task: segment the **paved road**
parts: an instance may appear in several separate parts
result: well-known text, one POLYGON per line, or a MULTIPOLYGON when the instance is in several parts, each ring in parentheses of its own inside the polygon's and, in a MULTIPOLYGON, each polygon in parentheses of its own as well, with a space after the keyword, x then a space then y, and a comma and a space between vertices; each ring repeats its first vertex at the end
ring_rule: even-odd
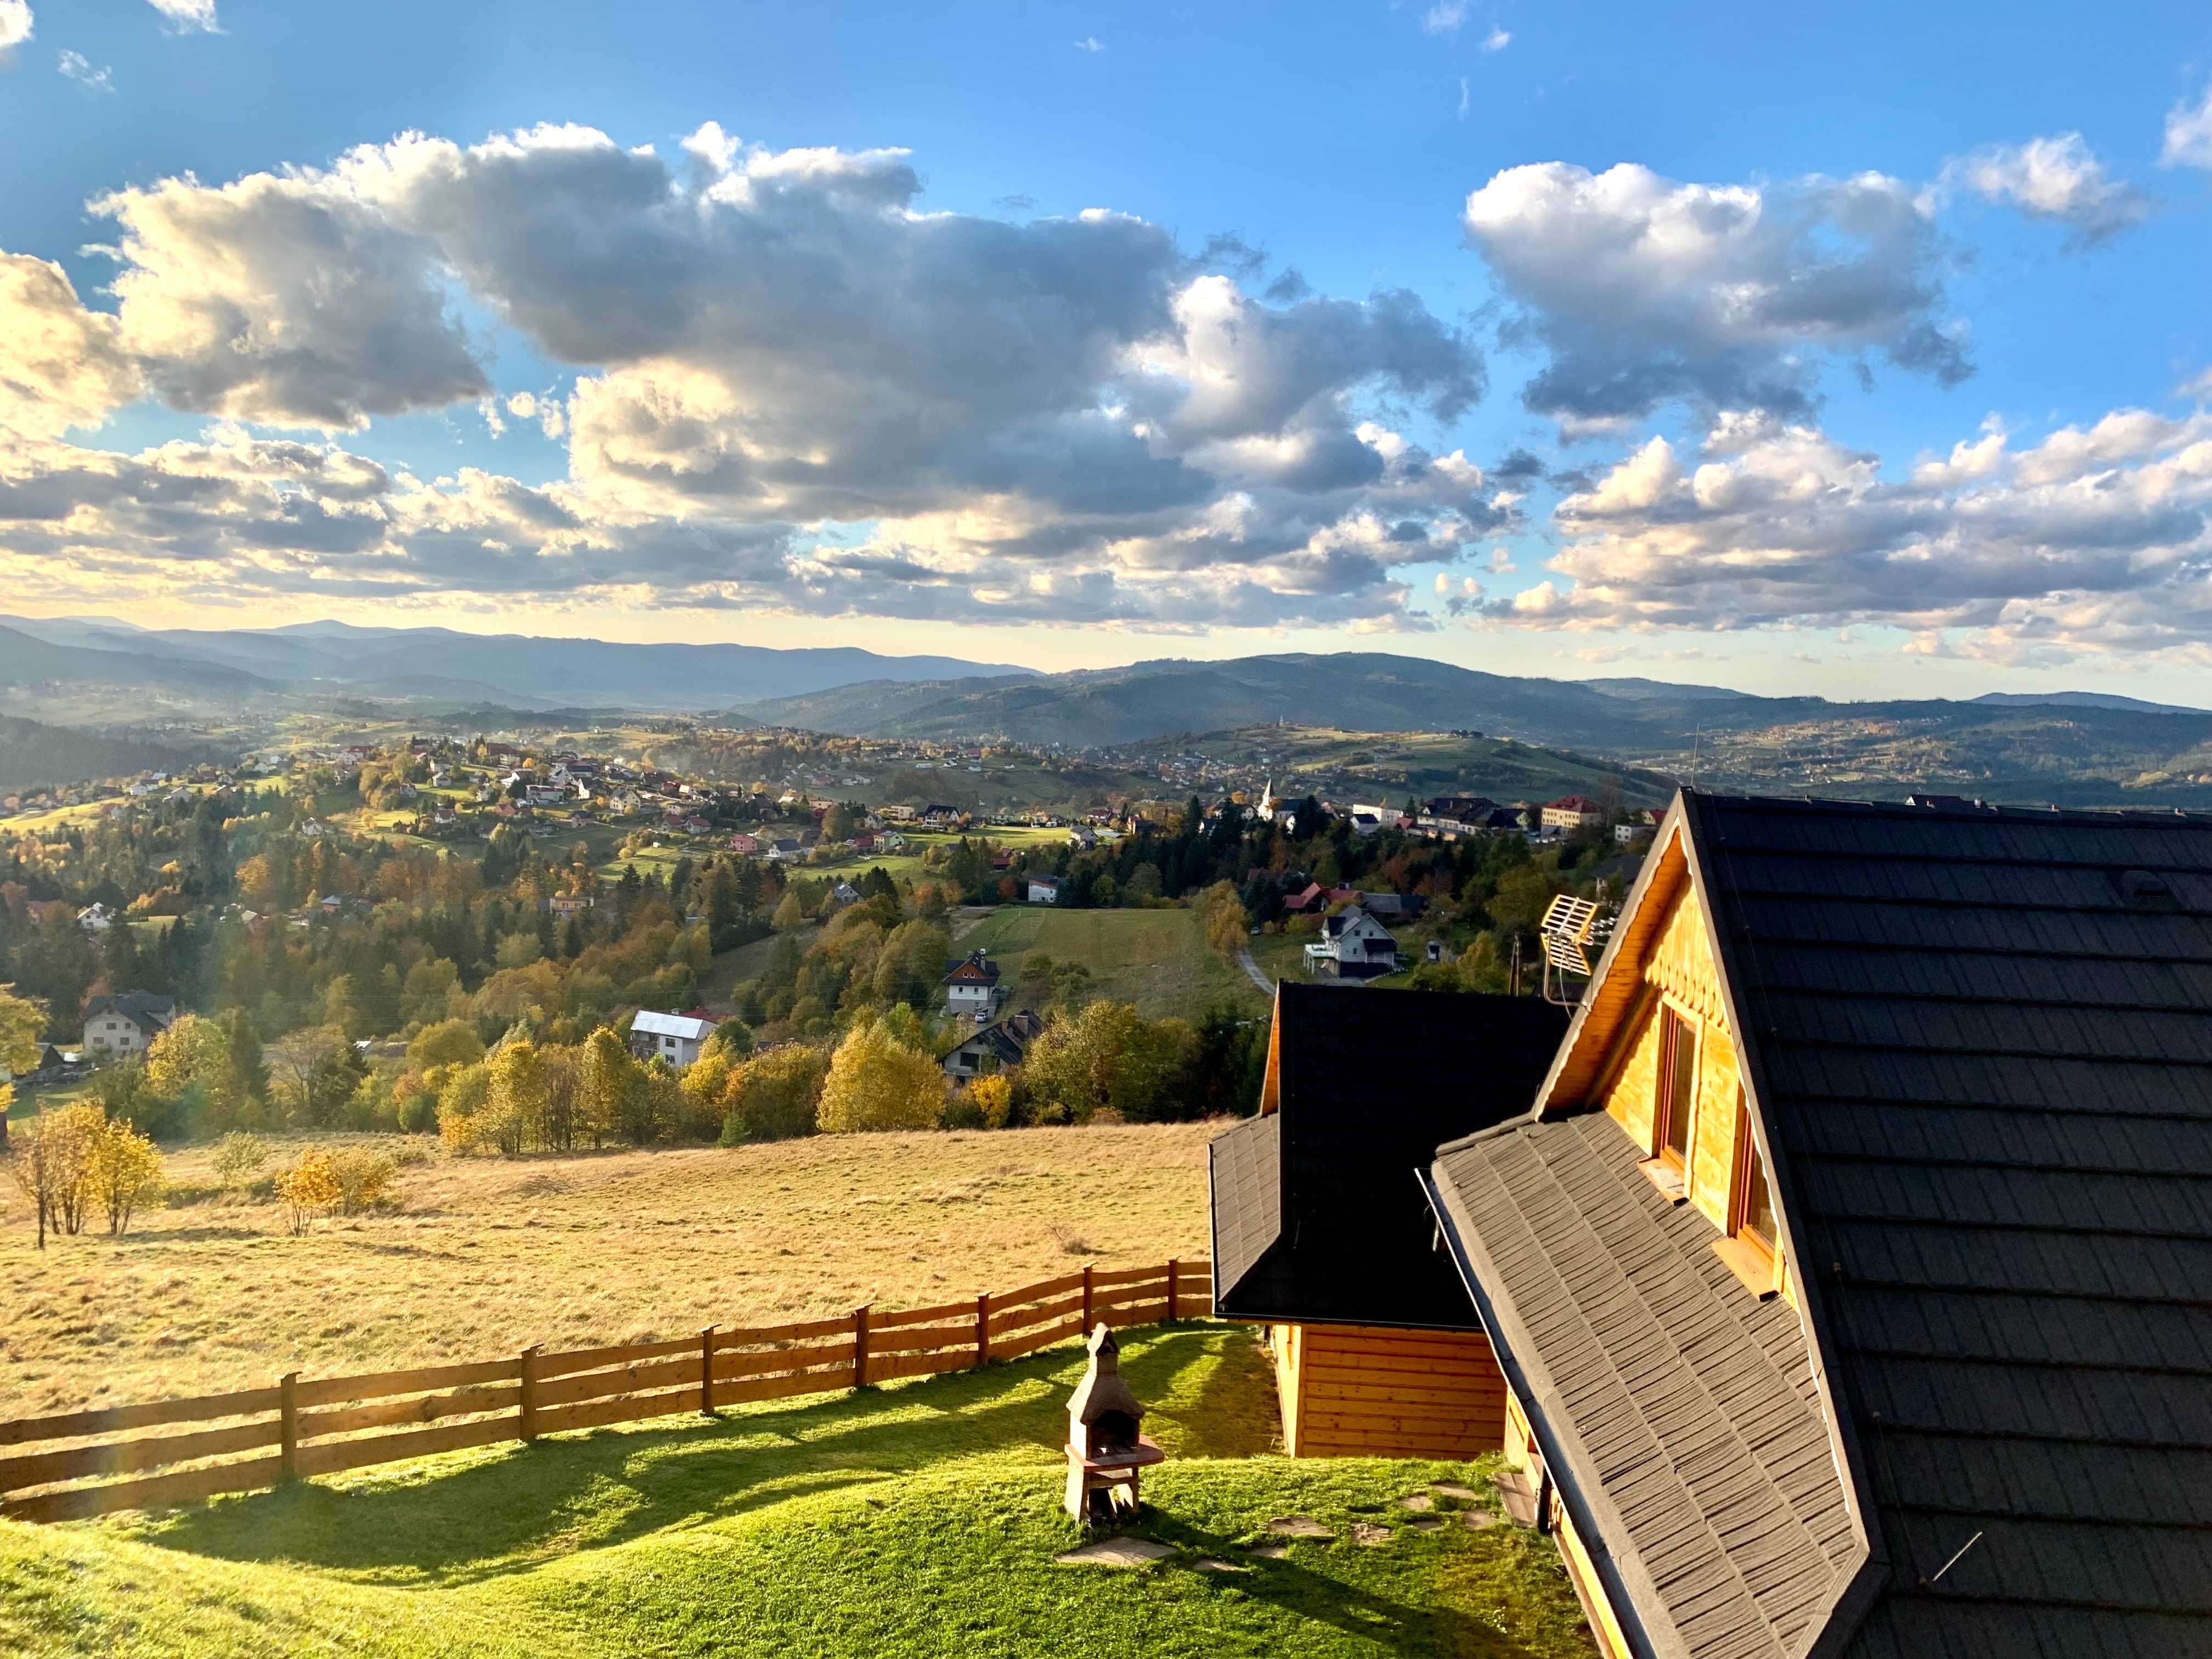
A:
POLYGON ((1248 947, 1240 947, 1238 954, 1239 965, 1262 994, 1272 1000, 1275 993, 1275 984, 1260 968, 1252 956, 1248 947))

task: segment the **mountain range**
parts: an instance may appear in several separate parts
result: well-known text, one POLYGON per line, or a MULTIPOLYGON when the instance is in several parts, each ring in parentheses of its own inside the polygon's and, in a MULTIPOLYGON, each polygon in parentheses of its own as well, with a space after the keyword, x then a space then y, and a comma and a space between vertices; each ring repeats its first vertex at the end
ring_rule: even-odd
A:
POLYGON ((556 706, 596 706, 668 712, 819 690, 859 680, 952 682, 979 676, 1022 676, 1027 669, 935 656, 893 657, 852 647, 783 649, 725 644, 629 644, 586 639, 472 635, 448 629, 362 628, 330 621, 240 630, 142 629, 106 618, 0 618, 0 683, 131 685, 274 696, 338 692, 353 698, 495 704, 526 710, 556 706))

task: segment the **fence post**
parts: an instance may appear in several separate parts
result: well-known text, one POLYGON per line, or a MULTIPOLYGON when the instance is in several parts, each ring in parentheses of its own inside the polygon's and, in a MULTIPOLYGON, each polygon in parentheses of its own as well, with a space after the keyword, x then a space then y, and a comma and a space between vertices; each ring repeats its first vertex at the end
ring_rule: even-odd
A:
POLYGON ((713 1370, 715 1326, 710 1325, 702 1329, 702 1379, 701 1413, 711 1416, 715 1413, 713 1370))
POLYGON ((1093 1328, 1093 1267, 1086 1263, 1082 1273, 1082 1322, 1084 1336, 1087 1340, 1093 1328))
POLYGON ((988 1293, 981 1293, 977 1296, 975 1317, 977 1356, 975 1364, 980 1370, 989 1364, 988 1293))
POLYGON ((1167 1322, 1173 1323, 1179 1320, 1178 1292, 1179 1263, 1178 1259, 1171 1258, 1168 1261, 1166 1268, 1167 1287, 1167 1322))
POLYGON ((525 1349, 520 1356, 520 1439, 526 1443, 537 1438, 536 1405, 537 1364, 541 1345, 533 1344, 525 1349))
POLYGON ((289 1482, 297 1479, 297 1430, 296 1386, 299 1372, 285 1373, 280 1379, 280 1480, 289 1482))
POLYGON ((864 1304, 854 1310, 854 1388, 859 1389, 867 1386, 869 1349, 869 1305, 864 1304))

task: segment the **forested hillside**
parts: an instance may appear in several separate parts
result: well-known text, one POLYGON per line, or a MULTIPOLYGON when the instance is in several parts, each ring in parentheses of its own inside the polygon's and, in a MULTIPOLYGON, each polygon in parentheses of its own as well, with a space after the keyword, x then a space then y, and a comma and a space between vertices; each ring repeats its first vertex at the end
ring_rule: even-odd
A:
POLYGON ((146 770, 173 769, 196 763, 203 756, 173 745, 126 738, 113 738, 77 729, 0 715, 0 793, 65 785, 87 780, 126 775, 146 770))

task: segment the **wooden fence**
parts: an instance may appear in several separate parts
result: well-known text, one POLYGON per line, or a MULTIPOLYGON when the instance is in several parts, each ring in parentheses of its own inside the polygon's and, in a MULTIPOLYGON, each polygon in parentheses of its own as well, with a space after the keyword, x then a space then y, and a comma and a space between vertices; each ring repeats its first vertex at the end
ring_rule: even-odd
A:
POLYGON ((823 1393, 1008 1360, 1082 1335, 1098 1322, 1118 1327, 1153 1323, 1210 1310, 1210 1263, 1170 1261, 1161 1266, 1106 1272, 1089 1268, 1014 1291, 918 1309, 884 1312, 864 1306, 846 1316, 762 1328, 705 1328, 694 1338, 550 1352, 534 1346, 510 1358, 316 1380, 291 1373, 268 1388, 0 1422, 0 1448, 37 1448, 0 1458, 0 1516, 46 1522, 163 1505, 471 1447, 776 1398, 823 1393), (182 1424, 217 1425, 154 1437, 118 1438, 137 1430, 182 1424))

